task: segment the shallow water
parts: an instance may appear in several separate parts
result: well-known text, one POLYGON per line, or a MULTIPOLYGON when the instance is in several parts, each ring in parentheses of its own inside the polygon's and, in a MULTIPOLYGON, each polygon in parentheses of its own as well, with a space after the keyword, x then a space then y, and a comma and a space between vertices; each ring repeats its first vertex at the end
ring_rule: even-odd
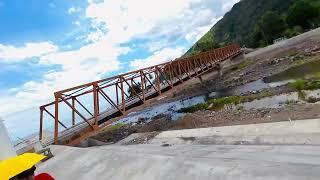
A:
POLYGON ((149 120, 153 117, 161 114, 168 115, 166 114, 171 115, 172 120, 176 120, 184 114, 182 114, 175 112, 179 110, 179 109, 188 107, 201 103, 205 102, 205 96, 199 96, 188 99, 182 100, 166 103, 150 107, 137 112, 130 113, 128 116, 116 122, 117 123, 132 123, 136 122, 140 119, 142 118, 148 121, 149 120))

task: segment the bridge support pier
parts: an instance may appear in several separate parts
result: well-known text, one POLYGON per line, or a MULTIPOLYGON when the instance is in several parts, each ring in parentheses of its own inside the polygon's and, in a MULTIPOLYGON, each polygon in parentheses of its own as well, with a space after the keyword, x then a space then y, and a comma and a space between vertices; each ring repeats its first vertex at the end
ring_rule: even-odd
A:
POLYGON ((223 65, 220 63, 217 64, 218 75, 220 78, 223 74, 223 65))
POLYGON ((203 82, 202 76, 198 76, 198 80, 199 79, 202 84, 203 82))

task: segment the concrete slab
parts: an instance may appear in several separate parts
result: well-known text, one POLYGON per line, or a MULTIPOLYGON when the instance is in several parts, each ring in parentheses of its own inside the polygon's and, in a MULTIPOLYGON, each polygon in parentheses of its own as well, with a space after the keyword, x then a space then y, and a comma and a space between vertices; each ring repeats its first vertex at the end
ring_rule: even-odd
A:
MULTIPOLYGON (((177 179, 189 180, 200 179, 243 179, 247 180, 254 179, 288 179, 292 180, 299 179, 319 179, 320 175, 320 146, 300 145, 291 145, 297 142, 304 144, 319 144, 320 120, 316 119, 308 120, 289 122, 283 122, 259 124, 186 130, 162 132, 152 140, 151 144, 142 144, 138 145, 122 146, 118 144, 105 146, 86 148, 80 148, 61 146, 51 146, 51 150, 55 157, 42 164, 38 168, 37 173, 44 172, 48 172, 53 175, 56 179, 114 179, 119 180, 126 179, 146 179, 150 180, 177 179), (221 142, 232 144, 240 139, 251 140, 252 144, 262 144, 267 142, 271 144, 289 144, 287 145, 217 145, 219 137, 221 142), (201 140, 213 140, 210 145, 201 145, 194 143, 197 138, 201 140), (184 143, 176 143, 177 138, 184 143), (258 142, 256 138, 261 138, 258 142), (172 142, 168 144, 163 144, 167 142, 172 142)), ((137 134, 132 136, 136 138, 137 134)))
POLYGON ((134 145, 128 146, 110 145, 101 147, 87 148, 60 147, 52 149, 56 156, 38 167, 37 173, 44 172, 48 172, 53 175, 56 179, 75 179, 79 180, 84 179, 98 179, 131 180, 140 179, 157 180, 170 179, 174 180, 181 179, 185 180, 206 179, 266 179, 271 180, 288 179, 292 180, 299 179, 319 179, 320 175, 320 146, 251 146, 233 145, 229 146, 209 145, 179 145, 164 147, 157 145, 134 145))
MULTIPOLYGON (((255 145, 320 145, 320 119, 313 119, 309 120, 289 121, 270 123, 243 125, 220 127, 216 127, 196 129, 191 129, 172 131, 166 131, 161 133, 148 142, 150 144, 205 144, 228 145, 236 145, 240 144, 255 145)), ((136 134, 126 140, 132 140, 132 137, 137 136, 136 134)), ((125 143, 126 139, 120 142, 121 143, 125 143)))

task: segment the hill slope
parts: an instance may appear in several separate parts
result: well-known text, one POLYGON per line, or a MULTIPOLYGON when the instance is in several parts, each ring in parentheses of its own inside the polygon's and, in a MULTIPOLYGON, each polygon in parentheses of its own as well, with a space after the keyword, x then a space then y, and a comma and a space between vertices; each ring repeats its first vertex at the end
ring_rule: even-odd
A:
MULTIPOLYGON (((289 7, 294 4, 298 0, 243 0, 233 6, 229 12, 225 14, 223 18, 215 25, 197 42, 190 48, 186 54, 187 55, 195 54, 204 51, 221 46, 232 43, 238 43, 245 46, 250 47, 254 46, 252 40, 252 33, 257 23, 264 14, 269 11, 272 11, 281 15, 286 16, 288 12, 289 7)), ((317 0, 306 0, 309 1, 319 2, 317 0)))

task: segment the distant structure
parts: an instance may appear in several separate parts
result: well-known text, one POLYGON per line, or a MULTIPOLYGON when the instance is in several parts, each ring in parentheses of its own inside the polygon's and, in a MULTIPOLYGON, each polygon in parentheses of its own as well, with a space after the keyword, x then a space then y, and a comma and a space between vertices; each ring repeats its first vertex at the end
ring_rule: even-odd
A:
POLYGON ((273 40, 273 44, 276 44, 282 41, 287 40, 287 39, 286 35, 285 37, 283 37, 273 40))

